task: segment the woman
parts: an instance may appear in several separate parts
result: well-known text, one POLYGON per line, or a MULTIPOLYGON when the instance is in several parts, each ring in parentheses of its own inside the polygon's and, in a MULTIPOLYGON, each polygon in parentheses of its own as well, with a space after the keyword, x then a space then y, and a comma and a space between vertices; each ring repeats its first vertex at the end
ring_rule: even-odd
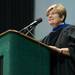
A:
POLYGON ((52 64, 51 69, 51 75, 74 75, 75 71, 75 26, 70 25, 65 23, 66 16, 67 14, 66 10, 62 4, 55 4, 50 6, 49 6, 47 10, 47 15, 49 24, 53 27, 53 28, 52 32, 48 33, 50 34, 46 36, 42 41, 43 43, 47 44, 50 48, 51 50, 52 48, 51 53, 51 66, 52 64))

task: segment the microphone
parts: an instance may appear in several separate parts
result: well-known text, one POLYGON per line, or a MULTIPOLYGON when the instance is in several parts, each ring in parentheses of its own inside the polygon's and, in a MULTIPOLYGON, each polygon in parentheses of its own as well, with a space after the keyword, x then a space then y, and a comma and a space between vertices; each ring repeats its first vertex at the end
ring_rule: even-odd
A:
POLYGON ((28 28, 28 27, 33 28, 31 27, 35 26, 41 22, 42 22, 42 18, 41 17, 35 20, 31 23, 22 29, 21 28, 20 32, 28 28))
POLYGON ((42 22, 42 18, 39 18, 37 19, 31 23, 30 22, 31 27, 33 24, 35 26, 41 22, 42 22))

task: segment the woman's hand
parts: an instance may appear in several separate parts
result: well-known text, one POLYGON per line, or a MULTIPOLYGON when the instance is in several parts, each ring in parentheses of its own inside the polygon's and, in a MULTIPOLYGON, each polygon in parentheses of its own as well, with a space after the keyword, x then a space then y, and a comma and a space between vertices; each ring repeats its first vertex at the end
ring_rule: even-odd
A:
POLYGON ((69 48, 59 48, 55 46, 49 46, 50 48, 62 54, 66 55, 70 55, 69 50, 69 48))
POLYGON ((66 55, 70 55, 69 50, 69 48, 61 48, 60 50, 62 54, 66 55))

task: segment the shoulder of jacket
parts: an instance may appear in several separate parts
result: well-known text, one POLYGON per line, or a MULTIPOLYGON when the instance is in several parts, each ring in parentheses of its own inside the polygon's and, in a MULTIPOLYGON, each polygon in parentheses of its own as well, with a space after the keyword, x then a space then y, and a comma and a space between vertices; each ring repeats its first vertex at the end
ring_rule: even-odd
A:
POLYGON ((66 26, 63 30, 64 31, 72 31, 70 30, 74 31, 73 30, 75 31, 75 25, 70 25, 66 26))

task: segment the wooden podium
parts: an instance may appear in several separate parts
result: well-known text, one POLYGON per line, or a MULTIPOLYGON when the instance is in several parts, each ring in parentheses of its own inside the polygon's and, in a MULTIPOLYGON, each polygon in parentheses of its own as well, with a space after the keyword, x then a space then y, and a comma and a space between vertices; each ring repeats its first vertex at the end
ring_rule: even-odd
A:
POLYGON ((45 45, 29 37, 24 35, 24 34, 19 32, 15 30, 9 30, 1 34, 0 35, 0 75, 50 75, 50 52, 49 48, 45 45))

